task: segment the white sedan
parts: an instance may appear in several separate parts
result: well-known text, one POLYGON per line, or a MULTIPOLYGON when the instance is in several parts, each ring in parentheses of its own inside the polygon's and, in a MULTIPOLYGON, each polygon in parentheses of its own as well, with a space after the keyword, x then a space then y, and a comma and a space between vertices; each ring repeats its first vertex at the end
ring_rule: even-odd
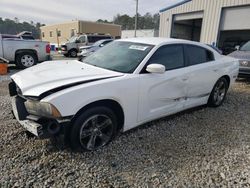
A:
POLYGON ((20 72, 12 76, 12 81, 9 86, 10 94, 13 99, 13 111, 16 118, 25 129, 42 139, 57 135, 64 134, 74 149, 96 150, 110 142, 119 131, 126 131, 144 123, 197 106, 207 104, 213 107, 219 107, 223 102, 229 88, 234 82, 237 77, 239 69, 239 64, 238 60, 220 55, 217 51, 207 45, 195 42, 163 38, 135 38, 118 40, 104 47, 80 62, 76 60, 68 61, 53 61, 43 63, 20 72))

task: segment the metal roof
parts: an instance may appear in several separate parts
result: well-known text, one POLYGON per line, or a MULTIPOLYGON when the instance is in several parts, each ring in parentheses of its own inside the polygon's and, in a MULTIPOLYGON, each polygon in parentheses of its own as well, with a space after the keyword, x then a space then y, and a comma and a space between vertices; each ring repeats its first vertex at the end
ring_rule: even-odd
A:
POLYGON ((162 12, 164 12, 171 9, 186 3, 191 1, 193 0, 184 0, 180 2, 172 5, 164 8, 160 10, 160 14, 162 12))

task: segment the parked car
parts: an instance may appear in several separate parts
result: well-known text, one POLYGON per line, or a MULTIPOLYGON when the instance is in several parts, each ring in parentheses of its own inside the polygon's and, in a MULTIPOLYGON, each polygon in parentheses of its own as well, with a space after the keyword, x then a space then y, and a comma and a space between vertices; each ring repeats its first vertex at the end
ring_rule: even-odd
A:
POLYGON ((235 51, 236 50, 235 48, 236 46, 240 46, 247 42, 248 41, 243 40, 240 38, 229 38, 227 39, 223 42, 221 49, 223 54, 223 55, 227 55, 235 51))
POLYGON ((11 77, 13 81, 9 86, 10 94, 13 100, 13 111, 17 120, 28 131, 41 138, 48 138, 55 135, 64 134, 70 141, 72 148, 76 149, 95 150, 109 143, 119 131, 126 131, 144 123, 197 106, 207 104, 213 107, 219 107, 225 99, 228 90, 237 77, 240 63, 236 59, 220 55, 217 51, 204 44, 190 41, 162 38, 136 38, 134 39, 123 39, 115 41, 104 47, 87 57, 81 62, 76 60, 44 63, 17 73, 11 77))
POLYGON ((111 39, 104 39, 99 41, 98 41, 91 46, 86 46, 80 47, 80 58, 86 57, 92 54, 93 53, 106 45, 111 42, 115 40, 111 39))
POLYGON ((248 42, 239 48, 240 49, 228 55, 232 57, 233 57, 237 59, 239 59, 240 64, 239 73, 239 77, 250 77, 250 41, 248 41, 248 42))
POLYGON ((62 45, 61 46, 61 52, 64 56, 69 57, 67 56, 73 57, 77 57, 77 55, 79 52, 79 48, 83 46, 89 46, 100 40, 105 39, 112 39, 112 36, 108 35, 89 35, 83 34, 85 35, 73 36, 73 37, 69 39, 69 41, 62 45))
POLYGON ((18 67, 23 68, 27 68, 32 66, 38 63, 39 62, 45 61, 50 59, 50 45, 48 42, 44 42, 36 40, 26 40, 18 38, 5 35, 0 35, 0 57, 2 57, 6 59, 11 62, 14 62, 18 67))

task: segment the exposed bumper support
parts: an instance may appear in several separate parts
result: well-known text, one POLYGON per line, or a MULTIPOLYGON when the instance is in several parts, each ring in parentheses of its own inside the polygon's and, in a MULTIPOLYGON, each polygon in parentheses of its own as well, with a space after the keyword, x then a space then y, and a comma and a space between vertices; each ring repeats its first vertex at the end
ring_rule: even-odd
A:
POLYGON ((24 104, 25 100, 18 96, 12 97, 12 101, 13 115, 22 126, 24 128, 29 132, 41 139, 49 138, 55 136, 55 135, 64 134, 64 129, 70 124, 71 120, 70 118, 60 119, 60 120, 45 118, 29 115, 25 108, 24 104))

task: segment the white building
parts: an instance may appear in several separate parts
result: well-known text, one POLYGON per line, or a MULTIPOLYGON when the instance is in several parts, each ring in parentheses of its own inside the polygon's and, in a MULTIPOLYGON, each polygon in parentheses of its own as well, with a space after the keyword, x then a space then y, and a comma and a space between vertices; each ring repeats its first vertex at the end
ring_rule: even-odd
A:
MULTIPOLYGON (((159 31, 157 30, 150 29, 146 29, 144 30, 137 30, 136 36, 139 37, 158 37, 159 35, 159 31)), ((123 30, 122 32, 122 36, 120 37, 125 38, 133 38, 135 35, 135 30, 123 30)))
POLYGON ((159 33, 160 37, 168 37, 179 38, 203 42, 204 43, 216 45, 221 47, 227 43, 227 45, 230 45, 230 40, 233 46, 237 43, 241 43, 250 40, 250 0, 184 0, 184 1, 169 7, 160 10, 160 29, 159 33))

